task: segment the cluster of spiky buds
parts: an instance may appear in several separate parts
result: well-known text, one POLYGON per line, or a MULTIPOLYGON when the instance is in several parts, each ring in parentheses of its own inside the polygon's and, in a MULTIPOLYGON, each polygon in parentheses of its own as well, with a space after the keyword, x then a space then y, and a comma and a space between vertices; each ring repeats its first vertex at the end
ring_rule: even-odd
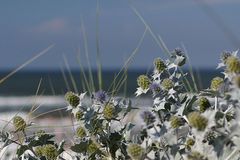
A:
POLYGON ((207 158, 199 152, 195 151, 192 151, 192 152, 188 154, 187 158, 189 159, 187 160, 205 160, 209 159, 207 158))
POLYGON ((42 157, 43 155, 43 147, 42 146, 38 146, 34 148, 34 151, 37 157, 42 157))
POLYGON ((164 78, 161 84, 163 88, 163 89, 168 90, 169 90, 174 87, 174 84, 172 80, 168 78, 165 79, 164 78))
POLYGON ((194 144, 195 144, 195 140, 193 138, 188 138, 190 139, 187 139, 186 143, 186 147, 189 151, 194 144))
POLYGON ((96 143, 92 141, 91 140, 87 148, 87 152, 90 154, 92 154, 98 151, 99 149, 98 145, 96 143))
POLYGON ((160 73, 163 72, 165 70, 166 66, 164 62, 164 61, 159 58, 157 58, 154 60, 154 64, 155 68, 159 74, 160 73))
POLYGON ((127 148, 127 151, 129 155, 133 160, 137 160, 141 159, 144 153, 144 149, 138 144, 137 144, 131 143, 133 144, 129 144, 127 148))
POLYGON ((56 160, 58 155, 57 149, 54 145, 50 144, 46 144, 48 145, 44 145, 42 148, 42 155, 48 160, 56 160))
POLYGON ((200 108, 200 112, 202 112, 202 113, 206 111, 207 109, 211 107, 211 105, 208 99, 204 97, 202 97, 198 100, 198 104, 200 108))
POLYGON ((111 103, 107 103, 104 108, 103 111, 103 117, 108 120, 112 120, 110 119, 114 118, 115 114, 115 106, 111 103))
POLYGON ((13 119, 13 124, 15 128, 16 131, 24 131, 26 127, 27 126, 25 121, 22 117, 18 116, 15 116, 13 119))
POLYGON ((172 116, 170 119, 170 123, 173 128, 177 128, 181 126, 182 124, 182 119, 180 117, 176 116, 172 116))
POLYGON ((137 83, 139 87, 140 87, 144 90, 148 89, 151 83, 150 79, 145 75, 140 75, 137 79, 137 83))
POLYGON ((83 118, 84 114, 82 111, 78 111, 77 113, 76 111, 75 117, 77 121, 81 120, 83 118))
POLYGON ((69 104, 70 105, 74 108, 76 108, 79 104, 80 100, 79 95, 78 97, 75 93, 71 92, 67 92, 65 95, 65 98, 66 100, 69 104))
POLYGON ((76 133, 77 137, 82 138, 84 138, 86 136, 86 132, 84 128, 83 127, 79 127, 76 129, 76 133))
POLYGON ((240 73, 240 61, 237 57, 233 56, 231 56, 227 58, 226 63, 226 68, 228 72, 233 73, 240 73))
POLYGON ((211 89, 214 91, 218 91, 222 86, 224 82, 223 78, 217 77, 216 77, 212 79, 211 84, 211 89))
POLYGON ((189 124, 193 127, 200 131, 206 130, 204 129, 206 128, 208 123, 208 119, 201 115, 200 113, 196 112, 192 112, 189 114, 188 115, 189 124))

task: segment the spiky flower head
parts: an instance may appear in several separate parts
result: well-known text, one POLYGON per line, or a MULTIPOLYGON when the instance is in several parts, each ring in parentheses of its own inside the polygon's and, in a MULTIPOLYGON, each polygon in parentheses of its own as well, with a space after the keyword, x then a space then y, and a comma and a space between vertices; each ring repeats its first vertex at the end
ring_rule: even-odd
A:
POLYGON ((35 135, 39 137, 40 137, 46 134, 47 133, 43 130, 40 130, 35 133, 35 135))
POLYGON ((154 61, 154 65, 156 70, 157 70, 158 73, 160 73, 165 70, 166 66, 164 62, 164 61, 159 58, 156 58, 154 61))
POLYGON ((240 75, 239 75, 235 77, 234 80, 237 87, 240 88, 240 75))
POLYGON ((24 131, 26 127, 27 126, 25 121, 22 117, 18 116, 15 116, 13 119, 13 124, 15 128, 16 131, 24 131))
POLYGON ((140 87, 144 90, 148 89, 151 83, 150 79, 145 75, 140 75, 137 79, 137 83, 139 87, 140 87))
POLYGON ((233 73, 240 73, 240 61, 237 57, 233 56, 231 56, 227 58, 226 63, 226 68, 228 72, 233 73))
POLYGON ((83 127, 79 127, 76 129, 76 133, 77 137, 82 138, 84 138, 86 136, 86 132, 84 128, 83 127))
POLYGON ((78 111, 77 113, 76 111, 75 117, 77 121, 81 120, 83 118, 84 114, 82 111, 78 111))
POLYGON ((195 140, 193 138, 189 138, 188 140, 187 138, 186 144, 186 148, 190 150, 193 145, 195 144, 195 140))
POLYGON ((143 120, 146 124, 147 125, 149 125, 155 122, 156 117, 152 114, 153 113, 149 111, 146 111, 142 112, 141 116, 143 120))
POLYGON ((42 155, 48 160, 56 160, 58 155, 57 150, 57 149, 54 145, 50 144, 46 144, 48 145, 44 145, 42 148, 42 155))
POLYGON ((208 160, 208 158, 207 158, 199 152, 195 151, 191 152, 190 155, 189 153, 187 157, 188 159, 189 160, 208 160))
POLYGON ((137 160, 141 159, 142 155, 143 157, 144 149, 138 144, 134 144, 133 142, 131 145, 130 143, 127 147, 127 151, 129 155, 133 160, 137 160))
POLYGON ((170 119, 170 123, 173 128, 177 128, 181 126, 182 124, 182 119, 180 117, 176 116, 172 116, 170 119))
POLYGON ((215 91, 218 91, 220 89, 224 82, 223 78, 217 77, 216 77, 212 79, 211 84, 211 89, 215 91))
POLYGON ((231 56, 233 55, 229 52, 223 52, 221 55, 221 60, 222 60, 225 65, 227 60, 230 56, 231 56))
POLYGON ((174 84, 172 80, 168 78, 164 79, 163 80, 161 84, 162 86, 165 90, 169 90, 174 87, 174 84))
POLYGON ((87 148, 87 152, 90 154, 92 154, 98 151, 99 149, 98 145, 96 143, 92 141, 91 140, 87 148))
POLYGON ((35 152, 37 157, 42 157, 43 155, 43 147, 42 146, 38 146, 34 148, 34 152, 35 152))
POLYGON ((76 108, 79 104, 80 100, 79 95, 78 97, 75 93, 71 92, 67 92, 65 95, 65 98, 66 100, 69 104, 70 105, 74 108, 76 108))
POLYGON ((210 108, 211 105, 209 101, 206 97, 202 97, 198 100, 198 104, 200 108, 200 112, 203 113, 204 112, 209 108, 210 108))
POLYGON ((94 97, 97 101, 104 102, 106 101, 107 95, 105 91, 100 90, 98 91, 94 94, 94 97))
POLYGON ((111 103, 107 103, 104 108, 103 111, 103 117, 108 120, 112 120, 110 119, 114 118, 115 114, 115 106, 111 103))
POLYGON ((189 114, 188 115, 189 124, 193 127, 200 131, 204 131, 207 126, 208 122, 208 119, 203 116, 198 112, 192 112, 189 114))

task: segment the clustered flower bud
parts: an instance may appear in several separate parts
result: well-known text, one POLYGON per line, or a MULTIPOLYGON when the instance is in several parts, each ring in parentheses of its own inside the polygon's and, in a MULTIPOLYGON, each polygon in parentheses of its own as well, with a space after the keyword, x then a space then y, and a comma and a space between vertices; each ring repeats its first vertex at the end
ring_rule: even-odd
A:
POLYGON ((204 97, 202 97, 198 100, 198 104, 200 108, 200 112, 204 113, 202 112, 204 112, 209 108, 210 108, 211 105, 208 99, 204 97))
POLYGON ((135 144, 131 143, 133 144, 129 144, 127 148, 127 151, 129 155, 133 160, 137 160, 141 159, 142 155, 143 157, 144 150, 139 144, 135 144))
POLYGON ((66 100, 69 104, 70 105, 75 108, 79 105, 80 99, 77 95, 72 92, 68 92, 65 94, 65 98, 66 100))
POLYGON ((26 127, 26 123, 24 119, 23 118, 19 116, 15 116, 13 119, 13 124, 15 128, 16 131, 24 131, 26 127))
POLYGON ((182 124, 182 119, 180 117, 176 116, 172 116, 170 119, 170 123, 173 128, 177 128, 181 126, 182 124))
POLYGON ((232 56, 230 52, 223 52, 221 56, 221 60, 222 60, 225 65, 227 60, 230 56, 232 56))
POLYGON ((141 116, 143 120, 146 124, 147 125, 149 125, 155 122, 155 116, 151 113, 153 112, 148 111, 144 111, 141 115, 141 116))
POLYGON ((223 78, 217 77, 216 77, 212 79, 211 84, 211 89, 215 91, 218 91, 221 87, 222 86, 224 81, 223 78))
POLYGON ((95 142, 91 141, 87 148, 87 152, 90 154, 92 154, 96 152, 99 148, 97 144, 95 142))
POLYGON ((113 104, 111 103, 107 103, 104 108, 103 113, 103 117, 108 120, 112 120, 110 119, 114 118, 115 114, 115 108, 113 104))
POLYGON ((50 144, 46 144, 48 145, 44 145, 42 148, 42 155, 48 160, 56 160, 58 155, 57 150, 57 149, 54 145, 50 144))
POLYGON ((189 160, 208 160, 208 158, 207 158, 203 155, 200 153, 196 151, 191 152, 190 155, 189 153, 187 157, 188 159, 189 160))
POLYGON ((38 146, 34 148, 34 151, 37 157, 42 157, 43 155, 43 147, 42 146, 38 146))
POLYGON ((77 137, 82 138, 84 138, 86 136, 86 132, 84 128, 83 127, 79 127, 76 129, 76 133, 77 137))
POLYGON ((141 75, 137 78, 137 82, 138 86, 145 90, 148 89, 151 83, 150 79, 145 75, 141 75))
POLYGON ((159 58, 157 58, 154 60, 154 64, 155 68, 158 72, 159 73, 160 73, 165 70, 166 66, 164 62, 159 58))
POLYGON ((226 63, 226 68, 228 72, 233 73, 240 73, 240 61, 237 57, 233 56, 231 56, 227 58, 226 63))
POLYGON ((163 80, 161 84, 162 86, 165 90, 169 90, 174 87, 174 84, 172 80, 168 78, 167 78, 163 80))
POLYGON ((188 115, 189 124, 193 127, 200 131, 206 130, 205 129, 208 123, 208 119, 201 115, 200 113, 196 112, 192 112, 189 114, 188 115))
POLYGON ((75 117, 77 121, 81 120, 84 115, 85 114, 81 111, 77 111, 79 112, 76 112, 75 117))
POLYGON ((187 139, 186 143, 186 147, 189 151, 194 144, 195 144, 195 140, 191 138, 190 138, 188 139, 187 139))

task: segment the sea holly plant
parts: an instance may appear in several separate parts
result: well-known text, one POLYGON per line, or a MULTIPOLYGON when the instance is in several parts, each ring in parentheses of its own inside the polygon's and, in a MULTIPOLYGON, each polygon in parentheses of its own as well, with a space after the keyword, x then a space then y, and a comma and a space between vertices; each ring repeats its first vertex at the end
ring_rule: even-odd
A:
MULTIPOLYGON (((100 90, 100 91, 93 93, 90 100, 87 100, 87 98, 77 99, 77 103, 74 109, 77 112, 72 112, 76 118, 77 130, 76 128, 75 140, 73 146, 71 146, 71 150, 78 154, 75 156, 79 159, 125 159, 129 158, 127 151, 127 145, 129 137, 129 132, 134 125, 130 123, 123 124, 122 120, 133 108, 130 100, 122 98, 115 98, 108 95, 105 91, 100 90), (78 105, 81 103, 83 105, 78 105)), ((69 104, 73 101, 68 95, 73 95, 72 92, 68 92, 65 97, 69 104)))
POLYGON ((17 146, 16 159, 37 160, 63 160, 71 159, 76 160, 99 159, 114 159, 153 160, 157 159, 164 160, 168 159, 185 160, 208 160, 215 159, 226 160, 239 159, 240 153, 240 60, 236 52, 224 52, 221 57, 221 61, 216 69, 221 69, 220 74, 209 82, 209 87, 198 92, 189 92, 186 86, 187 73, 184 73, 182 68, 187 61, 186 57, 181 49, 175 49, 172 53, 169 60, 164 60, 160 58, 156 58, 153 63, 154 68, 152 74, 148 75, 139 75, 136 81, 138 87, 135 94, 139 99, 143 95, 147 95, 152 101, 152 106, 146 109, 136 108, 129 98, 116 97, 102 90, 95 92, 87 92, 75 93, 70 91, 65 94, 65 99, 67 103, 67 112, 71 113, 73 120, 74 136, 70 142, 60 141, 56 141, 54 133, 49 134, 42 130, 36 130, 34 134, 30 129, 34 124, 30 123, 20 116, 16 115, 11 122, 13 129, 9 131, 3 130, 0 133, 1 150, 13 146, 17 146), (133 110, 138 111, 141 121, 132 122, 127 120, 132 116, 133 110), (136 122, 144 122, 142 124, 136 122))

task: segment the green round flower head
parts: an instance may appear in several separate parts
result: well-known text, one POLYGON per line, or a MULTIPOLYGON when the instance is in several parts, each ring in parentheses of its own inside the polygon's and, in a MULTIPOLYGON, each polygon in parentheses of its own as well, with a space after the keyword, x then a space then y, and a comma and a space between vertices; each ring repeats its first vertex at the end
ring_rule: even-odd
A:
POLYGON ((228 72, 233 73, 240 73, 240 61, 237 57, 233 56, 231 56, 227 58, 226 63, 226 68, 228 72))
POLYGON ((57 149, 54 145, 50 144, 46 144, 48 145, 45 145, 41 148, 43 148, 42 151, 42 155, 48 160, 56 160, 58 155, 57 150, 57 149))
POLYGON ((167 78, 163 80, 161 84, 162 86, 165 90, 169 90, 174 87, 174 84, 172 80, 168 78, 167 78))
POLYGON ((43 147, 41 146, 37 146, 36 148, 35 146, 34 152, 35 152, 37 157, 42 157, 43 155, 43 147))
POLYGON ((144 152, 144 149, 138 144, 129 144, 127 148, 127 151, 129 155, 133 160, 137 160, 141 159, 142 156, 144 152))
POLYGON ((43 130, 40 130, 35 133, 35 135, 39 137, 40 137, 46 134, 47 133, 43 130))
POLYGON ((78 111, 77 113, 76 111, 75 117, 77 121, 79 121, 83 118, 84 114, 82 111, 78 111))
POLYGON ((84 138, 86 136, 86 132, 84 128, 82 127, 78 127, 76 131, 76 133, 77 137, 82 138, 84 138))
POLYGON ((180 117, 176 116, 172 116, 170 119, 171 126, 174 128, 177 128, 181 126, 182 125, 182 121, 180 117))
POLYGON ((97 144, 95 142, 91 141, 87 148, 87 152, 90 154, 92 154, 96 152, 98 149, 99 151, 99 148, 97 144))
POLYGON ((114 118, 115 114, 115 108, 113 104, 111 103, 107 103, 104 108, 103 113, 103 117, 108 120, 112 120, 110 119, 114 118))
POLYGON ((212 79, 211 84, 211 89, 215 91, 218 91, 220 89, 224 82, 223 78, 217 77, 216 77, 212 79))
POLYGON ((235 83, 239 89, 240 87, 240 75, 239 75, 234 78, 235 82, 235 83))
POLYGON ((150 79, 145 75, 141 75, 137 78, 137 82, 138 86, 145 90, 146 89, 148 89, 151 83, 150 79))
POLYGON ((223 52, 221 56, 221 58, 224 63, 225 65, 227 60, 230 56, 232 56, 230 52, 223 52))
POLYGON ((154 61, 154 65, 156 70, 160 73, 164 70, 165 70, 166 66, 164 62, 159 58, 156 58, 154 61))
POLYGON ((13 119, 13 124, 17 132, 18 131, 24 131, 25 127, 26 129, 26 124, 25 120, 21 117, 19 116, 15 116, 13 119))
POLYGON ((68 92, 65 94, 65 98, 66 100, 69 104, 70 105, 75 108, 76 107, 80 104, 79 103, 80 100, 78 96, 72 92, 68 92))
POLYGON ((208 122, 208 119, 201 115, 200 113, 196 112, 192 112, 189 114, 188 115, 189 124, 193 127, 200 131, 204 131, 207 126, 208 122))
POLYGON ((200 112, 202 113, 206 111, 207 109, 211 107, 211 105, 208 99, 204 97, 202 97, 198 100, 198 104, 200 108, 200 112))
POLYGON ((188 140, 187 138, 186 145, 189 150, 195 143, 195 140, 191 138, 189 138, 188 140))
POLYGON ((205 157, 205 156, 198 152, 196 151, 191 152, 188 156, 187 155, 188 160, 207 160, 209 159, 205 157))

